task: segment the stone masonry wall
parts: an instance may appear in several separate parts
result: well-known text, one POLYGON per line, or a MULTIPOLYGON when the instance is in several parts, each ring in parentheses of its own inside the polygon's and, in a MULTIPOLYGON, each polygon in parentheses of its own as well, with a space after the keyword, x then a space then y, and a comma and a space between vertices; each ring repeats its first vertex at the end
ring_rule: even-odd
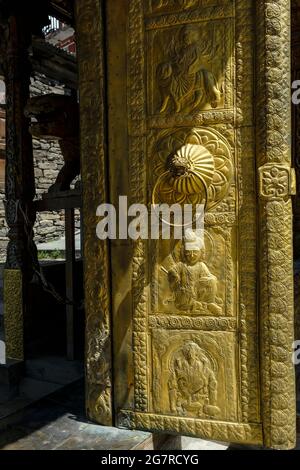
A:
MULTIPOLYGON (((36 188, 36 199, 40 199, 42 194, 46 192, 55 181, 58 173, 63 164, 63 159, 60 152, 60 148, 58 142, 54 141, 46 141, 33 139, 34 157, 35 180, 36 188)), ((37 243, 46 242, 62 236, 64 232, 64 214, 62 210, 60 213, 54 212, 46 212, 38 213, 35 226, 35 239, 37 243)))
MULTIPOLYGON (((36 197, 38 200, 43 195, 55 181, 58 173, 63 165, 63 159, 58 141, 33 139, 33 149, 35 173, 36 197)), ((37 214, 37 219, 34 230, 36 243, 41 243, 59 239, 64 233, 64 211, 59 212, 47 212, 37 214)), ((5 197, 4 188, 0 188, 0 262, 5 261, 5 251, 7 243, 7 226, 5 221, 4 202, 5 197)), ((31 81, 31 96, 36 96, 49 93, 64 94, 64 91, 62 87, 48 85, 42 82, 41 77, 31 81)), ((75 225, 79 228, 79 216, 75 225)))

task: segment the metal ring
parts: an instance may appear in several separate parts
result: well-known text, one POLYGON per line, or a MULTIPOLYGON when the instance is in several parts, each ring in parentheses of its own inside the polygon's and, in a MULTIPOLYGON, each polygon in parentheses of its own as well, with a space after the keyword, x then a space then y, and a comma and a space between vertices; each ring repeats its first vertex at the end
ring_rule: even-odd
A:
MULTIPOLYGON (((163 178, 171 172, 167 171, 166 171, 158 177, 158 178, 152 192, 152 205, 155 211, 155 206, 157 205, 155 201, 155 194, 160 183, 163 178)), ((173 224, 164 220, 159 214, 159 220, 165 224, 170 226, 173 227, 180 227, 184 228, 192 226, 191 225, 191 223, 185 224, 173 224)), ((206 210, 208 197, 207 188, 201 176, 197 175, 202 182, 205 193, 205 198, 204 211, 206 210)), ((194 219, 196 220, 192 220, 192 225, 197 222, 201 215, 199 215, 199 216, 194 219)))

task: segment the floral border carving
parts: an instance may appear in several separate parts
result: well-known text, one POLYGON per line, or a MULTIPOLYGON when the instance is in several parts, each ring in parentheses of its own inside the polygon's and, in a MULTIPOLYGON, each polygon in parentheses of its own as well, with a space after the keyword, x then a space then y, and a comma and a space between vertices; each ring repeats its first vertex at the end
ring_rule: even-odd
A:
MULTIPOLYGON (((294 448, 296 441, 296 417, 295 374, 292 359, 292 343, 294 336, 292 223, 292 209, 290 197, 284 193, 277 201, 272 198, 261 198, 259 215, 260 225, 260 268, 261 290, 260 296, 261 362, 262 371, 261 376, 263 425, 266 446, 281 449, 294 448)), ((291 166, 291 161, 289 137, 291 132, 290 111, 290 55, 289 51, 290 37, 290 0, 275 0, 258 2, 257 15, 257 80, 257 135, 258 167, 268 164, 291 166)))
POLYGON ((112 425, 112 383, 111 370, 112 366, 111 349, 111 330, 110 282, 109 274, 110 264, 108 243, 97 240, 95 229, 97 223, 96 209, 99 204, 107 202, 107 192, 106 167, 104 95, 105 91, 103 45, 103 17, 102 12, 103 4, 102 0, 76 0, 77 38, 78 48, 80 94, 81 128, 81 155, 84 225, 84 269, 86 328, 86 403, 88 416, 94 421, 104 425, 112 425))
POLYGON ((208 331, 236 331, 236 318, 217 318, 213 317, 201 318, 202 317, 193 318, 185 316, 183 317, 177 316, 151 315, 149 321, 149 327, 153 328, 174 329, 186 329, 208 331))
MULTIPOLYGON (((146 203, 147 197, 145 168, 146 154, 146 148, 144 132, 146 125, 146 116, 145 105, 146 101, 143 83, 145 66, 144 55, 144 39, 143 4, 142 0, 131 0, 129 8, 128 29, 128 54, 129 60, 128 67, 129 85, 128 90, 129 94, 128 103, 130 135, 129 144, 131 187, 131 198, 133 203, 146 203)), ((134 388, 135 410, 146 411, 148 406, 147 355, 147 337, 146 330, 148 297, 147 292, 147 245, 145 241, 140 240, 134 243, 133 252, 133 271, 132 288, 133 324, 134 388)))
POLYGON ((202 21, 208 21, 216 19, 221 19, 230 18, 234 16, 234 6, 231 4, 227 5, 203 8, 199 8, 181 13, 179 11, 175 14, 168 14, 166 13, 162 16, 157 16, 148 18, 146 22, 146 29, 153 29, 171 26, 178 24, 190 23, 202 21))
MULTIPOLYGON (((218 123, 218 124, 223 123, 234 124, 234 113, 231 109, 225 110, 221 110, 205 111, 197 113, 193 115, 186 116, 178 115, 166 116, 162 115, 152 116, 148 118, 148 124, 149 128, 156 128, 160 129, 176 127, 180 127, 207 126, 218 123)), ((228 80, 228 77, 225 78, 228 80)))
POLYGON ((277 199, 286 198, 290 196, 296 194, 296 178, 294 169, 291 169, 289 166, 269 163, 270 164, 266 164, 259 168, 259 176, 260 196, 265 198, 272 199, 277 199))
POLYGON ((181 435, 200 435, 204 438, 216 440, 225 440, 229 442, 241 442, 251 444, 261 444, 262 438, 261 426, 253 424, 244 424, 232 422, 223 422, 186 418, 180 418, 169 416, 141 413, 135 413, 127 411, 121 411, 119 421, 120 427, 141 430, 145 430, 163 432, 176 432, 181 435))
POLYGON ((239 216, 237 221, 238 225, 239 261, 239 328, 240 372, 241 418, 244 422, 260 422, 259 372, 257 366, 259 364, 257 302, 257 248, 256 244, 257 234, 257 214, 256 195, 253 189, 256 185, 255 164, 255 134, 253 114, 254 77, 253 62, 253 56, 255 37, 253 29, 253 12, 249 6, 249 1, 240 0, 236 1, 236 37, 235 41, 236 55, 236 147, 238 179, 237 183, 238 191, 238 202, 239 216))

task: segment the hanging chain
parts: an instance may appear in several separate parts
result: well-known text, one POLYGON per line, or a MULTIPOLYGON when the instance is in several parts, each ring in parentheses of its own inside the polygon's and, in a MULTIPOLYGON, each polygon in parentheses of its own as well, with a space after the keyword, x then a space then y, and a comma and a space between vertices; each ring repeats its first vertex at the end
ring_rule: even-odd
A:
POLYGON ((27 239, 27 245, 28 251, 30 255, 32 263, 32 267, 34 274, 38 280, 43 290, 48 293, 55 298, 58 303, 62 305, 69 305, 74 306, 78 310, 83 310, 83 301, 80 304, 71 300, 66 296, 62 296, 55 288, 46 278, 42 267, 38 260, 37 254, 37 250, 36 246, 34 242, 34 233, 33 226, 29 219, 27 215, 24 211, 20 200, 15 201, 15 221, 17 221, 17 215, 19 210, 24 220, 24 226, 25 232, 27 239))

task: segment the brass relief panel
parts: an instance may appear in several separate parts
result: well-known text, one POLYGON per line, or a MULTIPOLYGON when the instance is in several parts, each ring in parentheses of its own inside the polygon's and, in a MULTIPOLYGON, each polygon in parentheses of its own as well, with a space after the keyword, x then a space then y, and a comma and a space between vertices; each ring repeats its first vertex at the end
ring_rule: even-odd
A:
POLYGON ((158 14, 165 13, 184 12, 197 9, 202 9, 206 7, 212 7, 228 5, 232 4, 232 0, 149 0, 149 5, 148 10, 150 13, 154 13, 158 14))
POLYGON ((204 110, 227 108, 231 106, 229 89, 232 78, 228 54, 232 40, 232 20, 201 22, 187 24, 179 24, 175 26, 171 23, 168 27, 156 28, 149 23, 148 28, 147 38, 148 46, 148 70, 149 116, 158 115, 166 117, 171 115, 192 116, 204 110))
POLYGON ((96 422, 134 429, 175 433, 232 442, 255 443, 285 449, 295 446, 294 370, 290 357, 293 336, 292 247, 291 231, 292 216, 290 195, 294 192, 294 174, 290 167, 290 115, 288 92, 290 86, 288 45, 289 41, 290 2, 286 0, 259 1, 254 9, 252 0, 76 0, 81 116, 81 151, 84 209, 85 252, 87 409, 90 418, 96 422), (196 239, 154 241, 101 243, 95 238, 96 206, 111 199, 114 203, 120 194, 128 194, 130 202, 149 204, 153 201, 202 202, 206 205, 204 246, 200 250, 196 239), (187 244, 197 247, 188 254, 187 244))
MULTIPOLYGON (((157 262, 153 263, 152 296, 152 312, 163 315, 186 315, 194 317, 203 316, 234 316, 234 303, 235 282, 230 278, 234 275, 231 253, 231 227, 227 232, 216 228, 205 231, 204 247, 198 251, 191 251, 185 247, 189 244, 189 240, 182 242, 161 242, 157 255, 157 262)), ((152 261, 156 261, 155 255, 152 261)))
MULTIPOLYGON (((113 330, 115 383, 114 405, 117 425, 121 427, 194 435, 206 438, 260 444, 264 435, 268 444, 277 447, 292 446, 292 437, 286 437, 290 429, 282 431, 280 422, 288 422, 287 403, 272 396, 272 380, 280 384, 280 368, 272 360, 273 344, 280 338, 268 330, 270 325, 276 330, 277 320, 264 299, 260 318, 258 314, 258 295, 266 299, 265 293, 258 290, 258 259, 262 263, 266 286, 276 287, 276 258, 271 235, 273 219, 271 208, 280 205, 284 214, 277 213, 289 222, 288 201, 294 185, 288 161, 272 163, 272 151, 268 160, 257 155, 256 146, 254 87, 255 16, 252 1, 181 0, 117 0, 104 2, 109 13, 108 42, 110 51, 118 52, 123 69, 110 57, 108 61, 109 146, 110 196, 114 200, 121 189, 128 195, 131 203, 203 203, 205 207, 205 234, 203 247, 190 232, 182 241, 156 240, 111 245, 113 330), (259 256, 257 233, 264 224, 267 219, 265 245, 259 256), (260 371, 259 332, 264 350, 260 371), (122 94, 122 108, 115 100, 118 93, 122 94), (258 207, 257 190, 259 186, 262 207, 258 207), (118 278, 117 273, 125 273, 126 282, 118 278), (271 421, 273 409, 276 422, 271 421), (261 391, 264 398, 261 410, 261 391)), ((280 16, 274 2, 261 2, 265 23, 280 16)), ((258 27, 263 43, 267 34, 262 23, 258 27)), ((262 137, 258 129, 262 149, 267 144, 266 134, 262 137)), ((262 99, 257 105, 263 117, 265 110, 262 99)), ((279 0, 281 9, 288 11, 284 0, 279 0)), ((265 67, 269 60, 259 58, 265 67)), ((278 352, 277 359, 288 360, 278 352)), ((280 34, 274 26, 270 31, 280 34)), ((284 333, 284 340, 291 337, 284 333)))
POLYGON ((155 142, 149 160, 153 162, 149 177, 153 179, 153 203, 182 204, 204 204, 206 211, 213 209, 225 199, 233 182, 234 170, 234 162, 233 153, 226 138, 217 131, 207 127, 199 128, 184 128, 163 132, 157 136, 153 136, 155 142))
MULTIPOLYGON (((205 229, 204 246, 200 249, 199 241, 190 232, 182 241, 168 240, 137 241, 133 247, 132 272, 132 362, 133 376, 132 395, 117 402, 119 426, 170 431, 185 427, 185 434, 202 434, 205 427, 213 439, 220 429, 234 440, 242 440, 245 435, 249 442, 261 442, 258 386, 257 347, 253 342, 257 331, 255 293, 243 295, 238 289, 242 270, 238 270, 239 246, 248 251, 249 263, 244 269, 255 277, 255 247, 246 247, 247 241, 240 238, 239 218, 241 199, 253 205, 253 186, 242 189, 240 175, 247 173, 247 180, 255 182, 254 165, 249 166, 247 158, 253 158, 253 144, 238 127, 235 117, 235 61, 234 35, 235 25, 233 2, 175 2, 145 2, 134 0, 128 3, 128 108, 130 197, 133 203, 205 204, 205 229), (244 161, 240 161, 242 148, 244 152, 244 161), (242 295, 243 305, 238 304, 242 295)), ((249 217, 250 230, 256 232, 256 220, 249 217)))
POLYGON ((237 421, 237 387, 235 374, 236 366, 235 362, 234 345, 235 338, 233 333, 223 332, 216 333, 185 330, 186 331, 174 330, 153 329, 151 334, 153 365, 152 391, 152 412, 180 416, 205 419, 219 419, 225 421, 237 421))

